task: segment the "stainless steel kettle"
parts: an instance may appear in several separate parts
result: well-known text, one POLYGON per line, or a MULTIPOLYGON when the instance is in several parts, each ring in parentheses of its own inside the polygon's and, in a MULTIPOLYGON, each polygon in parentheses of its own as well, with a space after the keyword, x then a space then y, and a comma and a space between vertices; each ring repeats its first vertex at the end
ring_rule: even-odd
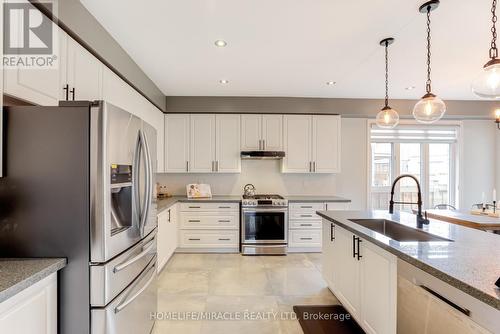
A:
POLYGON ((256 187, 252 184, 246 184, 244 187, 244 196, 251 197, 255 196, 256 187))

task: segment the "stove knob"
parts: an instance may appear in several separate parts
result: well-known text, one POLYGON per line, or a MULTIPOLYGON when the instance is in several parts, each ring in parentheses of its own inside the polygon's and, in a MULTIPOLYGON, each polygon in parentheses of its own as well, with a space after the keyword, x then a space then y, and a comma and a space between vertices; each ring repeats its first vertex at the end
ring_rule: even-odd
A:
POLYGON ((247 205, 248 203, 248 201, 244 200, 242 202, 243 205, 247 205))

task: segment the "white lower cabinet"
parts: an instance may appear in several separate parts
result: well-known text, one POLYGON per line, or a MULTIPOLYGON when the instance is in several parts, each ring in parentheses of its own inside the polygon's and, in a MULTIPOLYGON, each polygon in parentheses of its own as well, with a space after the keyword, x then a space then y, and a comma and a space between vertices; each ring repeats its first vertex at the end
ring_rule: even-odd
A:
POLYGON ((178 247, 178 223, 177 204, 175 204, 163 211, 158 216, 158 224, 157 247, 157 259, 158 267, 157 265, 158 272, 161 271, 178 247))
POLYGON ((288 252, 321 252, 322 248, 322 218, 316 214, 316 211, 331 210, 348 210, 349 206, 349 203, 339 202, 294 202, 289 204, 288 250, 288 252))
POLYGON ((190 202, 185 203, 180 203, 179 222, 179 246, 178 250, 181 252, 239 252, 239 232, 240 218, 239 203, 220 203, 206 202, 202 203, 190 202))
POLYGON ((323 276, 331 290, 364 330, 368 333, 396 333, 397 313, 397 258, 381 248, 363 239, 341 227, 328 221, 323 221, 323 276))
POLYGON ((33 334, 33 333, 42 334, 57 334, 57 273, 54 273, 22 291, 10 298, 0 303, 0 333, 33 334))

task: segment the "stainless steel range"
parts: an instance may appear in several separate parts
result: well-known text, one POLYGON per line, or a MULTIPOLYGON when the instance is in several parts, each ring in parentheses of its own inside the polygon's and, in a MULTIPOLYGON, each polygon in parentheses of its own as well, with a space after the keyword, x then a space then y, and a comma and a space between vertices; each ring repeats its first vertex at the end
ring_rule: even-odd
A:
POLYGON ((268 194, 257 194, 255 195, 244 195, 242 202, 241 237, 241 251, 243 255, 286 255, 288 236, 288 201, 280 195, 268 194))

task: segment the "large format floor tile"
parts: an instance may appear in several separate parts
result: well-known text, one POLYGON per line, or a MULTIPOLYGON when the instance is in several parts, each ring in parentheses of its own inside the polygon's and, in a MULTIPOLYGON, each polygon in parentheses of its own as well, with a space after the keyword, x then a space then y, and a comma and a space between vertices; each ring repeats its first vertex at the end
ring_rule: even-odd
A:
POLYGON ((153 334, 217 334, 238 333, 301 334, 302 330, 293 312, 293 305, 326 305, 337 304, 338 300, 331 294, 321 276, 321 254, 290 254, 286 256, 243 256, 239 254, 175 254, 159 276, 158 291, 158 310, 163 316, 163 320, 157 320, 153 334), (187 320, 176 320, 184 317, 192 317, 187 320))

